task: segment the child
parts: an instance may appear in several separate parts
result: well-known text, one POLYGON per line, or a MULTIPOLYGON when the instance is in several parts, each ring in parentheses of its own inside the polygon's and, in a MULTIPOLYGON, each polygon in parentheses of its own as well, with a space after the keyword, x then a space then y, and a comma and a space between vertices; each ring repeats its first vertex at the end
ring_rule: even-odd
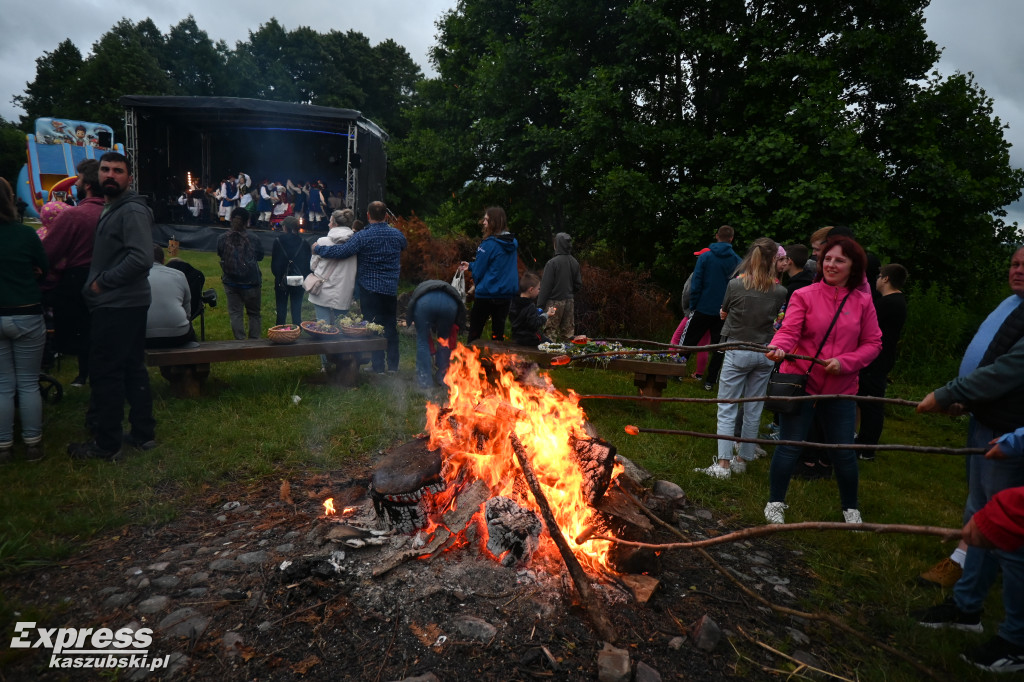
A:
POLYGON ((540 278, 532 272, 526 272, 521 276, 519 285, 520 296, 512 301, 509 311, 509 317, 512 329, 511 340, 513 344, 536 347, 540 343, 548 340, 539 333, 549 318, 557 311, 553 305, 543 312, 537 307, 536 300, 540 290, 540 278))

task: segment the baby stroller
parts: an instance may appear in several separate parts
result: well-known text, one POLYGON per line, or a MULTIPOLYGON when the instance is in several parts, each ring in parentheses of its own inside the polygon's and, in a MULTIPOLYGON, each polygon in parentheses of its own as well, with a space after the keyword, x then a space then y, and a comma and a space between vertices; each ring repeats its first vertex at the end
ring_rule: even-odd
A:
POLYGON ((44 318, 46 326, 46 334, 41 369, 38 382, 42 399, 47 403, 54 404, 60 401, 63 396, 63 387, 59 380, 49 373, 55 365, 59 366, 59 354, 55 350, 53 314, 52 309, 48 306, 44 306, 44 318))

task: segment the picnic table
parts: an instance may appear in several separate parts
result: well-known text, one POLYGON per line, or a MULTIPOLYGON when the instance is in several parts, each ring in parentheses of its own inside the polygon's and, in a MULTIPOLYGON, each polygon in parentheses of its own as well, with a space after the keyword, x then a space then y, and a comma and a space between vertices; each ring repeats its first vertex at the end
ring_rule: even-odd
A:
POLYGON ((326 355, 334 367, 329 372, 329 379, 345 387, 355 385, 358 377, 359 365, 368 362, 372 351, 385 351, 387 342, 383 337, 361 338, 342 337, 336 340, 301 338, 290 344, 277 344, 265 339, 205 341, 192 348, 146 349, 147 366, 160 367, 161 375, 171 383, 172 391, 180 397, 198 397, 209 374, 211 364, 220 362, 298 357, 312 355, 326 355))

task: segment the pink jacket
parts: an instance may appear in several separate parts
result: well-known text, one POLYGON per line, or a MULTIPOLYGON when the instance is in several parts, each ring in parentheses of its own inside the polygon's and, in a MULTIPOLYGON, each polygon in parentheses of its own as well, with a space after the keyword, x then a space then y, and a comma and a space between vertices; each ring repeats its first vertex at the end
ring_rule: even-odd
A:
MULTIPOLYGON (((823 366, 815 363, 807 383, 807 392, 812 395, 833 394, 856 394, 858 387, 858 372, 878 356, 881 349, 881 334, 871 296, 858 288, 851 293, 819 356, 821 360, 839 359, 841 367, 838 375, 825 374, 823 366)), ((775 334, 770 344, 788 353, 814 356, 843 298, 848 292, 847 288, 829 286, 823 280, 794 291, 785 313, 782 326, 775 334)), ((807 371, 809 360, 791 360, 787 358, 783 361, 781 372, 802 373, 807 371)))

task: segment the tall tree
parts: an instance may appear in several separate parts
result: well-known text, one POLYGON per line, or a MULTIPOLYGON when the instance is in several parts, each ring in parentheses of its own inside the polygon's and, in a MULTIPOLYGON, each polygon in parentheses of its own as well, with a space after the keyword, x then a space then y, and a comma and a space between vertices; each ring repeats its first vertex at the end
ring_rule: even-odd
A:
POLYGON ((207 33, 200 28, 191 14, 171 28, 162 47, 160 62, 172 83, 174 94, 193 96, 216 96, 224 93, 228 86, 228 72, 226 68, 227 46, 223 41, 213 42, 207 33))
POLYGON ((40 117, 63 116, 71 118, 81 118, 82 111, 77 97, 80 75, 84 62, 80 50, 68 39, 64 39, 53 52, 46 52, 36 60, 36 74, 34 80, 27 84, 23 95, 15 95, 11 102, 22 108, 25 112, 20 121, 22 128, 27 131, 32 129, 34 120, 40 117))

